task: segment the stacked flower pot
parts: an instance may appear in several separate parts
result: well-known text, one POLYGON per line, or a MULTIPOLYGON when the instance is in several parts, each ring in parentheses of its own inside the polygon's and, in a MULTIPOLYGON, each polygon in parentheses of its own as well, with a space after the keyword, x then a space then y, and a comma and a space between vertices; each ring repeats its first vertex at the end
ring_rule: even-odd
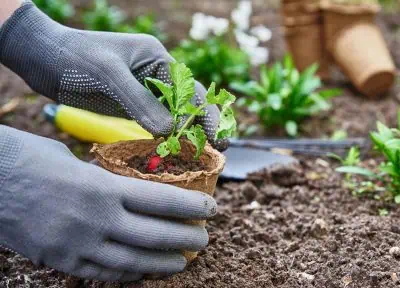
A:
POLYGON ((319 0, 282 0, 281 11, 284 28, 284 33, 288 49, 294 60, 296 67, 301 71, 313 64, 318 62, 319 66, 318 75, 323 79, 329 78, 329 61, 324 39, 323 16, 319 0))
POLYGON ((383 37, 375 22, 375 16, 380 10, 380 6, 371 0, 360 0, 356 1, 350 0, 282 0, 282 15, 284 27, 284 34, 289 51, 292 55, 297 68, 301 71, 314 63, 319 63, 320 67, 318 73, 322 79, 328 79, 330 64, 336 63, 360 92, 372 98, 383 94, 388 91, 394 82, 396 69, 383 37))
POLYGON ((375 23, 375 17, 381 7, 377 4, 371 4, 367 2, 360 1, 361 4, 351 4, 339 1, 325 1, 320 4, 323 10, 324 20, 324 32, 328 50, 336 63, 349 78, 357 89, 364 94, 370 97, 376 97, 383 94, 388 91, 394 82, 396 69, 389 52, 381 32, 375 23))

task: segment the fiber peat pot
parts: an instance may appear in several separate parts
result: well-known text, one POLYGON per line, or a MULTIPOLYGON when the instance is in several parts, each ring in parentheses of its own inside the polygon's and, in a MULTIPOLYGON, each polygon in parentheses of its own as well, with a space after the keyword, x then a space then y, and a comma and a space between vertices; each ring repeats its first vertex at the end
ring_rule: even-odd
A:
MULTIPOLYGON (((219 152, 211 147, 211 145, 207 144, 203 153, 198 160, 202 167, 201 171, 187 171, 180 175, 176 175, 168 173, 156 174, 147 174, 142 172, 128 164, 133 157, 147 157, 155 152, 162 139, 157 140, 144 140, 124 141, 106 145, 94 144, 91 152, 104 168, 116 174, 129 177, 173 185, 181 188, 203 192, 209 195, 213 196, 218 178, 224 167, 225 161, 225 157, 219 152)), ((192 161, 196 152, 195 146, 187 140, 180 140, 181 146, 181 151, 178 157, 185 161, 192 161)), ((193 261, 197 256, 197 252, 187 251, 183 251, 183 254, 189 262, 193 261)), ((205 226, 206 221, 199 220, 197 221, 187 221, 188 224, 205 226)))
POLYGON ((292 55, 296 66, 300 71, 302 71, 311 65, 315 63, 319 64, 318 76, 324 79, 328 79, 330 76, 328 55, 325 47, 325 43, 323 39, 323 35, 322 26, 318 24, 310 25, 295 27, 284 27, 284 34, 289 51, 292 55))
POLYGON ((365 23, 361 23, 343 30, 337 35, 337 39, 334 41, 332 53, 333 57, 344 72, 351 80, 355 87, 361 92, 371 98, 382 95, 390 89, 394 82, 396 69, 383 37, 379 29, 375 24, 365 23))
POLYGON ((329 1, 321 1, 321 7, 323 11, 323 18, 325 34, 325 38, 327 42, 327 46, 330 51, 333 49, 333 43, 339 33, 344 29, 350 27, 359 23, 374 23, 376 14, 380 11, 380 6, 371 4, 340 4, 329 1))

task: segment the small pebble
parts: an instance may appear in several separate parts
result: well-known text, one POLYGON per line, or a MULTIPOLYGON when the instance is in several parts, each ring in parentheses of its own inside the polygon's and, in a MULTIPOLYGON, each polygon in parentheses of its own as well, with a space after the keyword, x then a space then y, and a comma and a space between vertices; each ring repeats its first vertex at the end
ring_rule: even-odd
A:
POLYGON ((300 273, 298 273, 298 277, 301 278, 303 278, 311 282, 312 281, 315 279, 315 276, 304 272, 300 273))
POLYGON ((395 246, 391 248, 390 247, 389 254, 392 256, 396 258, 400 257, 400 247, 395 246))
POLYGON ((311 231, 313 236, 318 238, 328 234, 329 227, 325 220, 319 218, 315 220, 311 228, 311 231))

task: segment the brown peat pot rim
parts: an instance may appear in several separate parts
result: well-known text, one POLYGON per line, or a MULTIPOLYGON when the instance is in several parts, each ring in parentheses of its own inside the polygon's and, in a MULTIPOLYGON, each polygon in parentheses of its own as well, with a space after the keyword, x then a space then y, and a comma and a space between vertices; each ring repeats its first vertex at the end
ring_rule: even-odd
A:
MULTIPOLYGON (((207 144, 202 155, 199 160, 207 167, 207 170, 197 171, 195 172, 189 171, 179 175, 164 173, 160 175, 150 174, 144 174, 133 168, 128 167, 127 160, 131 157, 136 155, 145 156, 155 151, 157 146, 163 141, 162 139, 156 140, 149 140, 141 140, 123 141, 111 144, 102 145, 100 144, 94 144, 91 153, 93 153, 98 161, 108 170, 120 175, 134 177, 140 179, 172 184, 182 182, 189 183, 196 179, 206 179, 213 176, 218 176, 223 170, 225 162, 225 156, 207 144), (125 155, 123 151, 127 152, 125 155)), ((195 150, 195 146, 186 140, 181 140, 182 151, 181 155, 183 158, 188 157, 193 157, 195 150)))

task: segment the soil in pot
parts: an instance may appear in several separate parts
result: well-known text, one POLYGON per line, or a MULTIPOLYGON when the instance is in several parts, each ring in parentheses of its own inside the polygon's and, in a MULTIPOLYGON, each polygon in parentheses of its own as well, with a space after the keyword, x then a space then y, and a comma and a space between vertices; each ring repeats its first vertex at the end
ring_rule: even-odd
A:
POLYGON ((153 152, 145 156, 140 156, 136 155, 127 160, 128 167, 135 169, 139 171, 144 174, 146 173, 160 175, 164 173, 167 173, 175 175, 179 175, 184 173, 188 171, 195 172, 201 171, 206 169, 205 165, 201 161, 193 159, 184 159, 178 156, 169 156, 162 158, 153 152))

